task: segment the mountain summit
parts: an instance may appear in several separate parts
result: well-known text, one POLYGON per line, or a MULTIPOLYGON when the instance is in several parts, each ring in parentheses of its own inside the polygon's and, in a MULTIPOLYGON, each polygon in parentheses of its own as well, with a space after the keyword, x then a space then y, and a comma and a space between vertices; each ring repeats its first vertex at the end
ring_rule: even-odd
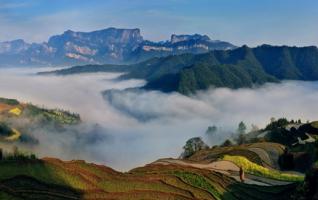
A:
POLYGON ((140 34, 140 29, 123 29, 109 28, 103 30, 95 31, 87 33, 88 32, 76 32, 68 30, 61 35, 54 36, 49 39, 48 45, 56 50, 56 56, 66 62, 72 62, 72 60, 76 62, 80 62, 99 63, 108 62, 115 63, 118 61, 124 61, 126 57, 130 54, 131 50, 138 47, 138 45, 143 41, 143 37, 140 34))
POLYGON ((171 41, 170 41, 172 44, 185 41, 193 40, 206 41, 210 41, 211 39, 206 35, 195 34, 193 35, 177 35, 173 34, 171 37, 171 41))
POLYGON ((187 53, 203 53, 212 50, 217 50, 232 49, 236 47, 229 43, 215 40, 211 40, 208 36, 196 34, 192 35, 177 35, 173 34, 170 41, 162 42, 154 42, 143 39, 140 29, 126 29, 109 28, 90 32, 76 32, 69 29, 60 35, 56 35, 49 38, 48 42, 40 43, 35 43, 29 44, 22 40, 17 40, 5 42, 0 42, 0 61, 3 66, 44 65, 70 65, 81 64, 120 63, 133 63, 143 61, 150 58, 187 53))

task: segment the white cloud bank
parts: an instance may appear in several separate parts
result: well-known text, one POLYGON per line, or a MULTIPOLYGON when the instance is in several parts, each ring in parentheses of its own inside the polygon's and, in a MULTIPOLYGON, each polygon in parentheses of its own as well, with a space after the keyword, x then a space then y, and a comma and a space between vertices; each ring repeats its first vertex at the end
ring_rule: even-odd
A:
POLYGON ((179 155, 186 140, 195 136, 202 136, 209 125, 216 125, 222 128, 223 132, 228 134, 218 136, 212 143, 217 144, 227 137, 240 121, 245 121, 248 125, 255 124, 261 127, 265 125, 271 117, 283 117, 307 120, 313 120, 318 119, 318 107, 316 103, 318 98, 318 82, 285 82, 281 84, 267 84, 257 89, 241 89, 237 90, 223 89, 211 89, 205 92, 200 92, 196 96, 188 97, 175 93, 167 94, 151 91, 130 90, 106 92, 104 99, 100 91, 112 89, 121 89, 139 86, 144 84, 142 80, 114 81, 116 74, 90 74, 61 77, 47 76, 34 76, 29 74, 35 69, 1 69, 0 74, 0 96, 17 99, 48 107, 58 107, 80 113, 85 122, 84 125, 98 123, 101 127, 92 131, 99 132, 92 139, 88 134, 93 130, 86 130, 81 135, 71 134, 66 136, 47 134, 40 135, 40 144, 37 151, 42 156, 54 156, 66 159, 84 159, 105 164, 118 169, 125 170, 148 163, 162 157, 175 157, 179 155))

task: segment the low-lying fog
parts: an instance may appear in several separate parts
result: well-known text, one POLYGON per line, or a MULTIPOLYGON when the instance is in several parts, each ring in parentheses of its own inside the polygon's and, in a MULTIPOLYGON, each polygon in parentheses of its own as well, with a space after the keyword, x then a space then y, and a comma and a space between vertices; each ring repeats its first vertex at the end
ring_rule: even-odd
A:
POLYGON ((271 117, 283 117, 307 120, 313 120, 318 119, 318 108, 317 104, 318 92, 318 82, 308 82, 290 81, 279 84, 268 84, 256 89, 241 89, 237 90, 223 89, 211 89, 205 92, 201 92, 192 97, 186 97, 176 93, 166 94, 160 92, 133 90, 122 90, 126 88, 141 86, 145 82, 141 80, 114 81, 118 74, 103 73, 68 76, 42 76, 32 75, 36 72, 44 69, 28 68, 22 69, 0 69, 0 97, 15 98, 24 102, 31 102, 37 105, 43 105, 48 108, 63 108, 80 114, 84 122, 81 128, 83 132, 83 138, 79 137, 74 138, 71 133, 64 136, 47 133, 41 136, 39 146, 34 150, 41 156, 53 156, 65 159, 83 159, 104 164, 119 170, 127 170, 153 161, 163 157, 177 157, 182 152, 182 147, 187 139, 196 136, 203 136, 208 126, 215 125, 219 127, 220 132, 212 141, 208 141, 211 145, 220 143, 234 131, 240 121, 244 121, 248 125, 254 124, 262 128, 267 123, 271 117), (90 127, 99 124, 102 128, 98 128, 98 138, 84 137, 89 133, 84 126, 90 127), (107 92, 102 95, 104 90, 112 90, 107 92))

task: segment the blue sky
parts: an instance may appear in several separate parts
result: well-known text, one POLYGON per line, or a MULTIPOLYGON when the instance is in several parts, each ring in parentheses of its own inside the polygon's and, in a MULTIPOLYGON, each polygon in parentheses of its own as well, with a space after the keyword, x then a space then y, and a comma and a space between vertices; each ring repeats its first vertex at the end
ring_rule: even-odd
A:
POLYGON ((77 31, 90 31, 109 27, 132 28, 140 28, 145 39, 154 40, 164 40, 169 39, 171 34, 189 34, 194 33, 207 34, 213 39, 218 39, 228 41, 238 45, 246 44, 253 46, 265 43, 272 44, 282 44, 303 46, 308 45, 318 45, 318 0, 312 0, 82 0, 0 0, 0 41, 22 38, 29 42, 39 42, 46 41, 49 36, 61 33, 69 29, 77 31))

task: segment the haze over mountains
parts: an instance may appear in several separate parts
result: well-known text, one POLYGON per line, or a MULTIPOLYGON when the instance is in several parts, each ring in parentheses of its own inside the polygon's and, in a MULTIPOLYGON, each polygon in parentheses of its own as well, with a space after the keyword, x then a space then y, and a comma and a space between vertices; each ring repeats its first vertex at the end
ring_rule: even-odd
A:
POLYGON ((196 34, 192 35, 172 35, 170 41, 156 42, 145 40, 142 36, 139 29, 123 29, 110 28, 91 32, 76 32, 69 30, 60 35, 56 35, 49 38, 48 42, 30 44, 21 39, 12 41, 0 42, 0 61, 3 66, 13 66, 58 65, 93 64, 116 63, 133 63, 143 61, 150 58, 186 53, 203 53, 212 50, 222 50, 236 48, 231 43, 215 40, 211 40, 208 36, 196 34))

